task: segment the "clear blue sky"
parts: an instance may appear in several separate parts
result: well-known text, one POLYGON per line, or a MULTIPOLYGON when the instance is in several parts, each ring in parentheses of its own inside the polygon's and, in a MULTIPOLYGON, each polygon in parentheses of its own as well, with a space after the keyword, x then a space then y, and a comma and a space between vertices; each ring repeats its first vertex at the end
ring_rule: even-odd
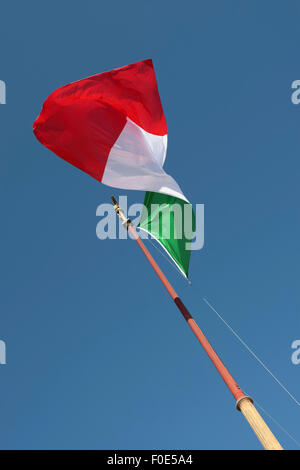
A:
MULTIPOLYGON (((205 247, 191 256, 192 288, 159 256, 158 261, 240 385, 299 440, 299 409, 262 369, 201 300, 205 295, 293 393, 299 397, 300 366, 291 364, 291 341, 300 338, 299 305, 299 192, 300 106, 291 104, 291 82, 300 78, 299 43, 299 2, 219 1, 131 1, 92 2, 6 2, 1 7, 1 48, 0 79, 7 83, 7 105, 0 105, 1 199, 1 311, 0 338, 7 343, 7 365, 0 366, 1 400, 0 449, 63 448, 129 448, 260 449, 260 444, 235 408, 233 399, 133 241, 100 241, 96 236, 96 206, 109 200, 111 190, 60 159, 39 144, 32 134, 32 125, 45 98, 57 87, 75 80, 149 57, 153 59, 168 127, 169 143, 166 167, 192 202, 205 204, 205 247)), ((270 424, 285 448, 296 447, 274 424, 270 424)), ((130 192, 129 202, 142 202, 144 193, 130 192)), ((127 192, 114 190, 116 197, 127 192)))

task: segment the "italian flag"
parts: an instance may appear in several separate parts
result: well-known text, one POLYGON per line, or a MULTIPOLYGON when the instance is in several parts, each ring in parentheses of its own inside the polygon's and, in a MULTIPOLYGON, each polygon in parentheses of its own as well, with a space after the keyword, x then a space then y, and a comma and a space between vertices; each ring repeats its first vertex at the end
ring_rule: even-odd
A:
MULTIPOLYGON (((45 102, 41 112, 33 126, 34 134, 41 143, 60 157, 105 184, 116 188, 147 191, 145 202, 149 209, 146 220, 141 219, 140 226, 151 233, 151 200, 159 195, 160 202, 166 211, 166 206, 170 208, 175 201, 184 204, 188 202, 177 182, 163 170, 167 148, 167 126, 160 99, 152 61, 149 59, 86 78, 66 85, 54 91, 45 102)), ((185 240, 176 239, 174 247, 171 232, 167 245, 157 232, 152 234, 162 245, 182 272, 187 275, 189 255, 184 249, 185 240), (185 252, 184 261, 181 257, 185 252), (180 249, 175 247, 180 244, 180 249), (169 249, 172 244, 173 250, 169 249)))

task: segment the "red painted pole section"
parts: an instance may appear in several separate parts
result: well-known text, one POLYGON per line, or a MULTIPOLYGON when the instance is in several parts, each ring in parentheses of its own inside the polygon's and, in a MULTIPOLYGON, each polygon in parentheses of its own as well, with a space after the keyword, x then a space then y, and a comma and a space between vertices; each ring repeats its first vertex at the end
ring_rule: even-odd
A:
POLYGON ((132 225, 128 224, 128 229, 138 244, 166 289, 195 335, 203 347, 205 351, 220 374, 222 378, 237 401, 247 397, 240 388, 221 360, 218 356, 209 342, 175 291, 149 252, 132 225))

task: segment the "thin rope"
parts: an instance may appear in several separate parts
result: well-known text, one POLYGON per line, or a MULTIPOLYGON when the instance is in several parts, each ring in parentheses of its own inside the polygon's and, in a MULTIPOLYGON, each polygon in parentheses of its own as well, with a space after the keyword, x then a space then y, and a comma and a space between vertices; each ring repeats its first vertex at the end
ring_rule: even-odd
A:
POLYGON ((274 418, 255 400, 255 403, 257 407, 261 409, 261 411, 279 427, 300 449, 300 444, 285 428, 274 418))
MULTIPOLYGON (((167 255, 152 241, 151 237, 147 238, 147 239, 158 252, 165 258, 178 273, 180 273, 180 274, 182 278, 182 274, 181 272, 175 263, 173 263, 167 255)), ((190 285, 192 284, 189 278, 183 276, 187 281, 189 284, 190 285)))
POLYGON ((295 398, 295 397, 280 381, 268 368, 264 363, 254 352, 236 332, 222 317, 209 302, 206 298, 203 297, 203 301, 209 306, 211 310, 215 312, 220 319, 235 336, 248 351, 260 364, 272 377, 279 385, 290 397, 299 407, 300 405, 299 401, 295 398))
POLYGON ((271 415, 258 403, 256 399, 255 400, 255 405, 270 419, 289 437, 300 449, 300 444, 285 428, 271 415))

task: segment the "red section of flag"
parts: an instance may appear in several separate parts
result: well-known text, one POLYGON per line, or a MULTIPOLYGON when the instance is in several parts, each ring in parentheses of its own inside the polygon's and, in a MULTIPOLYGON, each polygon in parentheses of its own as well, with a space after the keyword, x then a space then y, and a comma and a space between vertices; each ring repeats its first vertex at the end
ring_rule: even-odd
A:
POLYGON ((107 72, 102 73, 64 86, 53 92, 45 102, 41 113, 34 124, 34 134, 41 143, 65 160, 101 181, 109 153, 122 130, 128 117, 138 125, 148 132, 158 135, 163 135, 167 133, 166 123, 157 87, 152 61, 150 59, 107 72))

